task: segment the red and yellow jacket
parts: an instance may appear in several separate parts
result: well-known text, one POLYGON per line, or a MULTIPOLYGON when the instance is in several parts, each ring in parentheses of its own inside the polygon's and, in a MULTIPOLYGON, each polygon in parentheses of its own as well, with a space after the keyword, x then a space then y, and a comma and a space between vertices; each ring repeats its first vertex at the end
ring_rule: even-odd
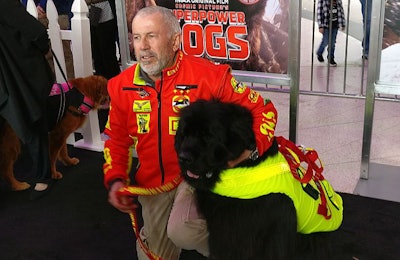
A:
POLYGON ((141 77, 139 65, 135 64, 117 76, 109 80, 108 89, 111 100, 109 116, 105 132, 109 138, 105 143, 104 151, 105 163, 103 167, 104 173, 104 182, 107 188, 110 182, 116 179, 121 179, 129 183, 129 173, 131 169, 132 155, 132 149, 136 150, 140 164, 135 176, 136 185, 147 188, 151 188, 170 183, 180 175, 180 171, 174 146, 174 138, 178 125, 180 109, 199 99, 207 99, 216 98, 222 101, 238 103, 250 109, 254 118, 254 129, 256 136, 257 148, 261 154, 270 147, 277 120, 277 112, 272 102, 265 102, 259 93, 249 88, 244 84, 237 81, 231 74, 231 68, 227 65, 217 65, 207 60, 186 55, 179 50, 175 63, 172 67, 163 70, 161 80, 157 80, 153 87, 141 77))

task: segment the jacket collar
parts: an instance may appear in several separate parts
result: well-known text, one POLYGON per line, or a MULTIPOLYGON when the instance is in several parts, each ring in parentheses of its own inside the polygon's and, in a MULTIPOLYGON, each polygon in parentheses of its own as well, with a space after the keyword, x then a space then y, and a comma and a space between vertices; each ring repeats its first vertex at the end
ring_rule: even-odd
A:
MULTIPOLYGON (((154 86, 154 82, 143 72, 139 64, 140 63, 137 63, 135 68, 133 81, 134 85, 145 86, 154 86)), ((176 54, 176 58, 173 66, 167 68, 162 71, 163 77, 164 78, 172 77, 174 75, 179 71, 183 57, 183 53, 180 49, 176 54)))

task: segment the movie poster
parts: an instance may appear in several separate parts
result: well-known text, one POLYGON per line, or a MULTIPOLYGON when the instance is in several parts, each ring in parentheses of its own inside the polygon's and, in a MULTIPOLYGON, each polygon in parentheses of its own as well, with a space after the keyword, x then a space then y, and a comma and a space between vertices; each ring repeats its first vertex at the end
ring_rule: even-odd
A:
MULTIPOLYGON (((125 0, 129 41, 131 37, 131 22, 136 12, 145 6, 158 5, 170 8, 180 22, 182 30, 182 44, 181 49, 187 54, 207 58, 220 63, 226 63, 236 70, 240 70, 286 74, 288 65, 288 46, 289 0, 157 0, 125 0)), ((132 45, 130 41, 131 60, 134 60, 132 45)))

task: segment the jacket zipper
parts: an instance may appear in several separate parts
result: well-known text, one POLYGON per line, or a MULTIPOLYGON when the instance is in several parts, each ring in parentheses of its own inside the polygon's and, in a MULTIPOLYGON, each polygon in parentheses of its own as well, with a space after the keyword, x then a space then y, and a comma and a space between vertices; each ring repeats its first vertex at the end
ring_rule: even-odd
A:
POLYGON ((161 116, 161 112, 162 108, 161 97, 162 89, 163 75, 161 75, 160 85, 160 89, 159 91, 155 91, 157 92, 158 110, 158 146, 159 158, 159 162, 161 174, 161 184, 164 184, 165 178, 165 171, 163 166, 162 153, 162 130, 161 123, 162 125, 161 116))

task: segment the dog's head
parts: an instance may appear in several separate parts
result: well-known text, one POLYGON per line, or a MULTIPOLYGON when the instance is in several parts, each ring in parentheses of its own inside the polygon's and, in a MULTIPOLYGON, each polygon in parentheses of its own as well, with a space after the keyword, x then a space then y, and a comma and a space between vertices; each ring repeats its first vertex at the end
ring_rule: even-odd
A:
POLYGON ((241 106, 230 103, 224 103, 216 101, 207 101, 201 100, 191 104, 181 110, 179 125, 175 139, 175 147, 184 179, 193 186, 200 189, 211 189, 219 179, 219 173, 228 167, 228 162, 236 159, 247 149, 253 149, 255 146, 255 138, 253 130, 253 120, 252 115, 249 110, 241 106))
POLYGON ((104 105, 109 101, 109 97, 107 89, 107 85, 108 81, 105 77, 96 75, 81 78, 77 78, 69 80, 70 84, 80 91, 83 95, 91 99, 93 103, 93 109, 99 108, 99 106, 104 105))

